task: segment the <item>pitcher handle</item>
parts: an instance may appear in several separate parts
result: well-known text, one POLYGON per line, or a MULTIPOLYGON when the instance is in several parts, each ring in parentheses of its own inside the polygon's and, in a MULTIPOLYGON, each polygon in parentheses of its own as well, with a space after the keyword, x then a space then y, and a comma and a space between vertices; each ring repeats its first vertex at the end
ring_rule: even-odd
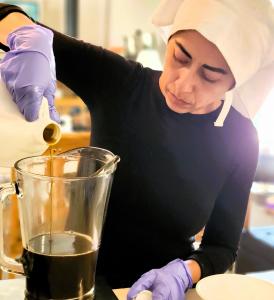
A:
POLYGON ((22 275, 24 275, 23 265, 17 262, 16 260, 5 255, 4 250, 4 240, 3 219, 3 211, 5 202, 10 195, 16 194, 16 188, 14 183, 5 183, 0 185, 0 262, 1 268, 5 271, 14 273, 22 275))

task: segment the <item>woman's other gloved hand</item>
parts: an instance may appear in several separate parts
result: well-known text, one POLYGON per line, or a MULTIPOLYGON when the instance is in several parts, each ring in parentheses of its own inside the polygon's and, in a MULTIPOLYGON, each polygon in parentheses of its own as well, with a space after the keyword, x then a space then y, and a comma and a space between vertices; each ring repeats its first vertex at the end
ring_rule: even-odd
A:
POLYGON ((14 101, 17 105, 20 111, 28 121, 35 121, 38 117, 43 95, 47 99, 49 107, 50 116, 53 121, 60 122, 59 116, 54 105, 54 99, 56 88, 56 83, 55 62, 52 45, 53 43, 53 32, 39 25, 34 24, 20 27, 9 34, 7 41, 10 51, 6 53, 0 64, 0 72, 2 81, 6 84, 7 88, 11 94, 14 101))
POLYGON ((159 269, 154 269, 142 275, 140 279, 135 282, 128 293, 127 299, 130 300, 135 298, 141 291, 145 290, 149 290, 152 292, 152 296, 153 300, 181 300, 185 299, 185 293, 187 289, 191 288, 193 284, 191 276, 187 266, 183 260, 177 259, 172 261, 165 266, 159 269))

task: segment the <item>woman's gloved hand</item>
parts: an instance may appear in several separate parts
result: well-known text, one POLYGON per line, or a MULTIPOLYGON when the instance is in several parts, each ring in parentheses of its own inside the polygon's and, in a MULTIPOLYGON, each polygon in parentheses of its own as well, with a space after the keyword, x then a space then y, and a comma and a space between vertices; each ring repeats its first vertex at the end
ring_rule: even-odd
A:
POLYGON ((154 269, 142 275, 140 279, 135 282, 128 293, 127 298, 129 300, 134 299, 140 292, 144 290, 148 290, 152 291, 152 296, 153 300, 181 300, 185 299, 185 293, 187 289, 192 287, 193 284, 191 276, 187 266, 186 265, 183 260, 177 259, 172 261, 165 266, 159 269, 154 269))
POLYGON ((7 41, 10 51, 6 53, 0 64, 0 72, 2 81, 6 84, 7 88, 11 94, 14 101, 17 105, 20 111, 28 121, 35 121, 38 117, 43 95, 48 100, 50 117, 57 122, 61 121, 54 105, 54 99, 56 88, 55 62, 52 45, 53 43, 53 32, 41 26, 34 24, 20 27, 9 34, 7 41))

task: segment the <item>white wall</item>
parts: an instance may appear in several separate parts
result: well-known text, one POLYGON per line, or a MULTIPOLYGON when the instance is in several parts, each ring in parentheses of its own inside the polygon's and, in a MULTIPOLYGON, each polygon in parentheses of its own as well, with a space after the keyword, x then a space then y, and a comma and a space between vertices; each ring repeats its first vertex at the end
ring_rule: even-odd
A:
MULTIPOLYGON (((118 46, 123 46, 123 36, 128 35, 133 35, 136 29, 140 29, 143 31, 153 32, 155 28, 151 25, 150 21, 152 13, 160 0, 78 0, 79 4, 78 26, 79 38, 80 38, 89 42, 107 47, 118 46)), ((33 0, 34 2, 38 2, 41 7, 41 22, 62 32, 65 32, 66 10, 66 0, 33 0)))
POLYGON ((126 35, 133 35, 136 29, 140 29, 143 31, 153 32, 155 30, 151 23, 151 16, 154 10, 159 2, 159 0, 112 0, 111 8, 110 25, 110 34, 109 43, 114 46, 118 45, 122 46, 122 37, 126 35))
MULTIPOLYGON (((44 24, 49 26, 59 31, 64 32, 65 28, 65 8, 66 0, 32 0, 32 2, 38 3, 40 7, 39 11, 40 15, 39 21, 44 24)), ((19 1, 23 4, 25 0, 24 0, 19 1)))
POLYGON ((66 12, 65 8, 65 4, 66 0, 40 0, 42 7, 42 12, 41 19, 43 23, 59 31, 64 32, 65 30, 65 12, 66 12))
MULTIPOLYGON (((159 2, 159 0, 78 0, 79 5, 78 18, 78 28, 79 38, 89 42, 107 47, 118 46, 123 46, 123 36, 128 35, 133 35, 136 29, 140 29, 143 31, 154 32, 154 27, 150 24, 151 15, 155 8, 159 2)), ((40 21, 45 24, 61 32, 65 32, 66 16, 66 0, 32 0, 35 2, 39 2, 41 9, 40 21)))
POLYGON ((78 0, 79 5, 78 16, 78 37, 88 42, 99 45, 105 45, 105 38, 107 30, 106 11, 110 0, 78 0))
POLYGON ((151 15, 155 8, 159 2, 159 0, 79 0, 79 37, 87 41, 107 47, 114 46, 123 46, 123 36, 128 35, 132 35, 136 29, 152 32, 154 29, 150 22, 151 15), (107 17, 109 14, 109 20, 107 17))

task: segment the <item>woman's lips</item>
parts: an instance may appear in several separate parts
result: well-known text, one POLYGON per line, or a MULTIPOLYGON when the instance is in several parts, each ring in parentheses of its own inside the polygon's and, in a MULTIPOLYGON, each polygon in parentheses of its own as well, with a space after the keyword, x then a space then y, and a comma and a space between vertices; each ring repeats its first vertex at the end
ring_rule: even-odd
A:
POLYGON ((177 98, 171 91, 167 90, 168 93, 172 101, 173 102, 177 105, 182 106, 189 106, 192 104, 188 102, 187 102, 182 99, 177 98))

